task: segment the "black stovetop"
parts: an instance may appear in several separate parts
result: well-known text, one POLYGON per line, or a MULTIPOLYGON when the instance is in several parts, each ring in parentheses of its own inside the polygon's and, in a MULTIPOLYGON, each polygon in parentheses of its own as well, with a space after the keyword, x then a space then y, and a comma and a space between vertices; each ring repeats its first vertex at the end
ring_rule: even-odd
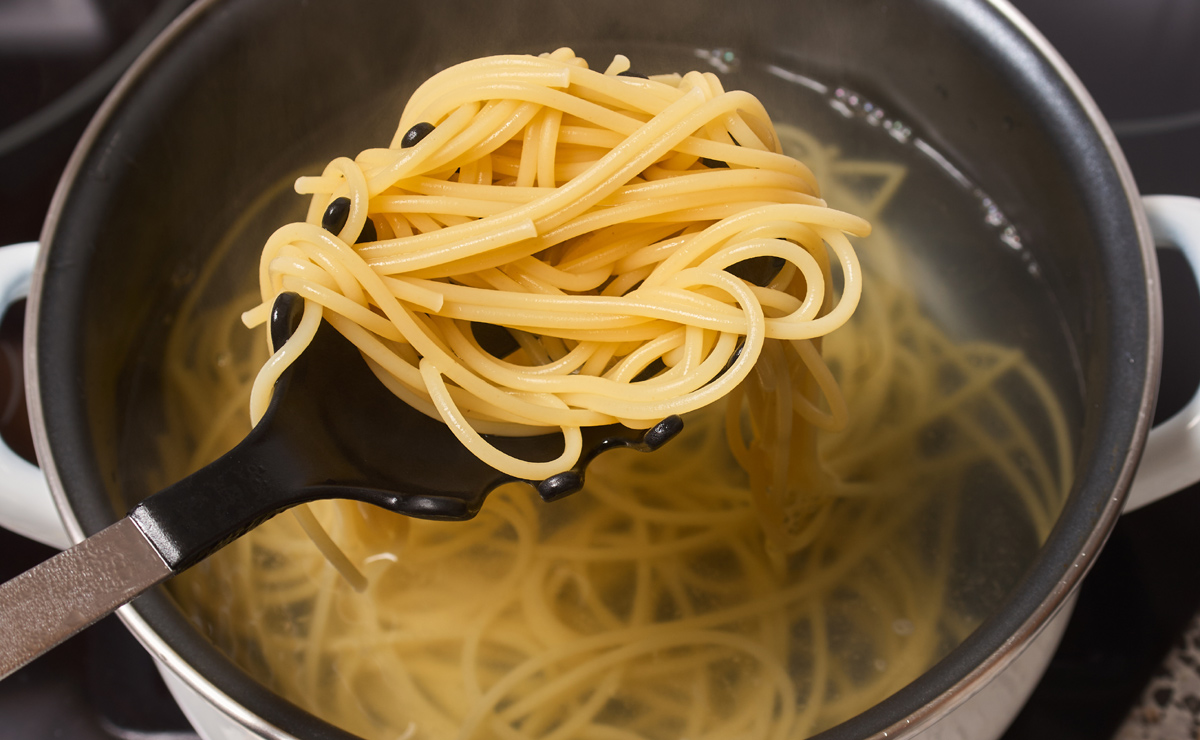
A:
MULTIPOLYGON (((1129 712, 1167 651, 1200 607, 1200 538, 1194 535, 1200 516, 1199 485, 1122 518, 1082 588, 1079 603, 1060 648, 1033 697, 1005 736, 1005 740, 1107 740, 1129 712)), ((1039 27, 1078 73, 1112 123, 1142 192, 1200 196, 1200 3, 1195 0, 1016 0, 1015 4, 1039 27)), ((160 25, 184 0, 78 0, 43 4, 93 13, 91 26, 76 19, 68 29, 46 31, 37 43, 11 33, 11 9, 37 7, 37 0, 0 0, 0 225, 0 245, 35 239, 56 180, 105 87, 136 45, 138 24, 160 25), (12 127, 41 109, 44 127, 14 137, 12 127)), ((194 737, 145 655, 115 618, 109 617, 0 684, 0 732, 4 737, 91 740, 126 738, 161 740, 194 737)), ((1200 296, 1178 254, 1161 254, 1165 310, 1165 361, 1158 416, 1163 419, 1189 399, 1200 379, 1200 296)), ((53 554, 51 550, 0 530, 0 579, 6 579, 53 554)), ((15 309, 0 326, 0 402, 19 373, 20 313, 15 309)), ((16 447, 30 450, 23 406, 3 402, 0 428, 16 447)))

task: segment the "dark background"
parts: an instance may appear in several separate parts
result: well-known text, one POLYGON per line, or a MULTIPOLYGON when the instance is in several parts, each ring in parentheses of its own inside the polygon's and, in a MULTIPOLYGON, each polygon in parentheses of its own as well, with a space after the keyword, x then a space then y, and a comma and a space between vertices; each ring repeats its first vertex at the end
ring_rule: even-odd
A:
MULTIPOLYGON (((1031 700, 1005 736, 1005 740, 1107 740, 1134 704, 1159 662, 1200 606, 1200 486, 1123 517, 1083 586, 1079 604, 1060 649, 1031 700)), ((101 98, 140 47, 185 4, 184 0, 60 0, 0 0, 0 245, 36 239, 53 189, 73 146, 101 98), (45 8, 75 6, 70 22, 55 21, 45 8)), ((1092 93, 1119 138, 1142 192, 1200 196, 1200 3, 1195 0, 1016 0, 1016 4, 1061 52, 1092 93)), ((0 684, 0 736, 76 740, 181 740, 194 736, 168 696, 148 658, 112 616, 0 684)), ((1164 374, 1157 416, 1165 419, 1192 395, 1200 378, 1200 296, 1178 254, 1160 252, 1166 310, 1164 374)), ((17 307, 0 324, 0 426, 6 439, 32 456, 20 383, 20 339, 23 308, 17 307)), ((51 555, 54 551, 0 530, 0 578, 7 579, 51 555)))

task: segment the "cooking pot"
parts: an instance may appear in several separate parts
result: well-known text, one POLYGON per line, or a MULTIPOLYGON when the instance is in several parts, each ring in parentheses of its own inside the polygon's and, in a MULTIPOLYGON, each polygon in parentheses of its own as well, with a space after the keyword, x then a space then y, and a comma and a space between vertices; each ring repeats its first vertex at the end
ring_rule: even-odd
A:
MULTIPOLYGON (((40 244, 0 250, 0 297, 9 302, 29 293, 26 378, 40 471, 10 453, 0 454, 3 519, 13 529, 61 547, 110 525, 130 504, 129 469, 150 452, 128 442, 134 428, 153 423, 154 408, 130 403, 136 389, 161 373, 161 339, 214 247, 255 196, 298 171, 378 140, 417 81, 456 61, 494 53, 543 51, 567 44, 583 50, 672 49, 715 67, 760 59, 800 79, 824 81, 886 100, 903 136, 916 135, 945 166, 987 199, 1011 230, 1008 241, 1054 296, 1075 361, 1080 397, 1073 489, 1052 532, 1015 587, 972 635, 920 678, 869 710, 826 731, 822 737, 998 736, 1032 688, 1062 632, 1072 595, 1120 513, 1145 445, 1145 462, 1133 494, 1142 503, 1200 479, 1197 400, 1148 436, 1159 374, 1161 324, 1154 235, 1185 250, 1193 267, 1200 265, 1200 203, 1186 198, 1140 199, 1114 138, 1082 86, 1045 40, 1003 0, 889 0, 719 3, 569 3, 541 0, 507 4, 355 2, 328 0, 198 0, 142 55, 100 109, 71 160, 50 211, 40 244)), ((159 589, 122 609, 119 615, 155 658, 188 716, 205 737, 342 738, 347 736, 272 693, 223 657, 159 589)), ((863 112, 832 96, 853 116, 863 112)))

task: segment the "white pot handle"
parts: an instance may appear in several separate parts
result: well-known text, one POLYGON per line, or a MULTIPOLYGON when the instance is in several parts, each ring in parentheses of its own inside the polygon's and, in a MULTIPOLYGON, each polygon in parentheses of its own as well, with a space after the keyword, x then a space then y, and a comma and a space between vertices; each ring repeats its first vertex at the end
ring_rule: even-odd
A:
MULTIPOLYGON (((1170 418, 1150 431, 1141 461, 1124 508, 1126 513, 1200 481, 1200 389, 1186 406, 1170 418)), ((1183 253, 1200 285, 1200 198, 1158 195, 1144 197, 1145 210, 1157 244, 1177 248, 1183 253)))
MULTIPOLYGON (((0 439, 0 525, 12 531, 56 548, 64 549, 72 543, 54 503, 46 480, 41 470, 17 454, 0 439)), ((0 248, 0 316, 13 304, 28 296, 31 277, 38 254, 38 244, 32 242, 0 248)))

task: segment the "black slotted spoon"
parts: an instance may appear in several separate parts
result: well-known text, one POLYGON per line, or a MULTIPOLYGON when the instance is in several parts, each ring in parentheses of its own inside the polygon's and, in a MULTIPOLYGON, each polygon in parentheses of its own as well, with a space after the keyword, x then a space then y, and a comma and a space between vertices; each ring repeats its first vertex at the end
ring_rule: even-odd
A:
MULTIPOLYGON (((148 589, 186 569, 265 520, 300 503, 333 498, 357 500, 417 518, 464 521, 476 515, 491 490, 515 479, 486 465, 464 448, 445 425, 415 410, 389 392, 374 376, 355 347, 324 321, 307 350, 278 378, 267 413, 241 443, 211 464, 137 504, 125 518, 0 586, 0 679, 148 589)), ((583 454, 573 469, 541 481, 529 481, 548 502, 581 489, 586 466, 602 451, 623 447, 652 452, 681 431, 683 420, 673 415, 648 430, 633 430, 617 425, 583 429, 583 454)), ((562 449, 559 434, 527 437, 493 437, 488 440, 508 454, 535 461, 553 459, 562 449)), ((303 303, 296 294, 282 294, 273 306, 271 325, 273 343, 279 347, 293 331, 303 303)))

